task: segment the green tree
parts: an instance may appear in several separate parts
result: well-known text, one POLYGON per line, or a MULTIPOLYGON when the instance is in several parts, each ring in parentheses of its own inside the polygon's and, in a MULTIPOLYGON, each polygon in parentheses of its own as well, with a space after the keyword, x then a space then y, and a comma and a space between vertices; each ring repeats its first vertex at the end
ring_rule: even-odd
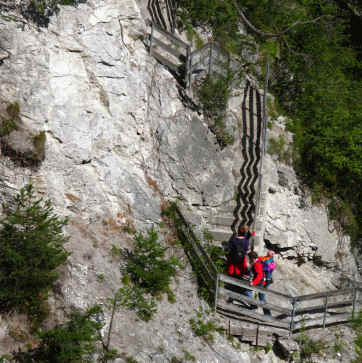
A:
POLYGON ((157 297, 163 293, 167 293, 169 299, 174 300, 174 295, 170 288, 171 279, 177 273, 177 267, 182 268, 181 261, 173 256, 167 259, 166 254, 167 247, 163 247, 158 240, 158 234, 154 229, 150 229, 146 237, 141 233, 136 233, 134 237, 134 248, 132 252, 128 254, 126 265, 124 272, 130 276, 132 282, 138 287, 142 288, 145 292, 157 297))
POLYGON ((5 216, 0 222, 0 308, 2 312, 16 311, 28 314, 33 322, 40 322, 45 318, 46 314, 45 306, 49 291, 59 276, 55 268, 65 263, 69 254, 63 247, 68 238, 64 235, 62 229, 68 220, 57 217, 49 200, 44 202, 40 199, 36 199, 31 185, 26 185, 14 199, 11 203, 3 206, 5 216))
POLYGON ((72 314, 70 321, 66 324, 57 326, 53 329, 44 332, 36 331, 41 343, 38 347, 25 351, 13 352, 13 358, 16 362, 29 363, 84 363, 92 361, 91 357, 96 349, 95 343, 100 339, 99 332, 103 324, 97 321, 97 316, 100 311, 100 306, 94 306, 85 313, 76 312, 72 314))

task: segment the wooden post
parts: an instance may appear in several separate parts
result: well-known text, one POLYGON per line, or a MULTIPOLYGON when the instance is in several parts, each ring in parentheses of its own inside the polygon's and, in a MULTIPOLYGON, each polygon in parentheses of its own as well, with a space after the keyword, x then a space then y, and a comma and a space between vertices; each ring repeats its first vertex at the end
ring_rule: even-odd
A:
POLYGON ((257 323, 256 338, 256 346, 258 346, 259 334, 259 323, 257 323))
POLYGON ((191 58, 191 52, 190 47, 189 45, 186 49, 186 53, 185 68, 185 87, 188 88, 190 87, 190 74, 191 68, 190 70, 191 58))
POLYGON ((154 30, 153 23, 151 23, 151 33, 150 37, 149 50, 149 54, 152 55, 152 46, 153 36, 154 30))
POLYGON ((216 282, 215 291, 214 306, 214 311, 216 311, 217 306, 217 302, 219 291, 219 274, 217 274, 216 282))
POLYGON ((357 289, 355 284, 353 284, 353 293, 352 310, 352 319, 354 318, 356 306, 356 302, 358 297, 358 289, 357 289))
POLYGON ((328 296, 326 296, 325 299, 324 309, 323 322, 323 329, 325 329, 325 325, 326 317, 328 306, 328 296))
POLYGON ((209 61, 209 68, 208 72, 210 76, 211 70, 211 66, 213 51, 213 42, 211 42, 210 45, 209 61))
POLYGON ((189 52, 188 69, 188 78, 189 88, 191 88, 192 76, 192 57, 191 46, 189 46, 189 52))
POLYGON ((294 319, 296 307, 296 302, 293 297, 292 302, 292 309, 290 325, 290 334, 292 334, 294 329, 294 319))
POLYGON ((232 336, 231 335, 231 324, 229 319, 228 324, 228 337, 232 336))

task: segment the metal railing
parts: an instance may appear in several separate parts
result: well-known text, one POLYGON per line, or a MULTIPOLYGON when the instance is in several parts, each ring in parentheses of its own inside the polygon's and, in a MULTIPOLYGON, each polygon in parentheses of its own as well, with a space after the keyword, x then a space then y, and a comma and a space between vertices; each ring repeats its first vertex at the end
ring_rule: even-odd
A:
POLYGON ((152 22, 156 24, 160 27, 174 34, 176 27, 176 12, 179 4, 179 0, 149 0, 148 3, 147 8, 152 18, 152 22))
POLYGON ((285 330, 291 334, 304 329, 311 329, 350 322, 361 310, 362 286, 357 282, 353 281, 353 286, 349 288, 297 296, 288 295, 272 289, 254 286, 250 286, 248 281, 218 273, 217 268, 177 206, 174 205, 174 218, 176 231, 184 246, 189 259, 197 275, 202 281, 214 298, 214 309, 220 314, 240 320, 246 320, 257 324, 285 330), (245 289, 258 294, 263 292, 268 298, 268 304, 244 294, 245 289), (272 311, 272 318, 249 308, 254 306, 272 311), (232 301, 239 302, 239 306, 231 302, 232 301))
POLYGON ((216 281, 218 285, 215 290, 218 292, 215 309, 224 315, 242 320, 248 320, 259 324, 289 331, 289 333, 294 333, 304 329, 312 329, 350 322, 357 314, 360 310, 361 300, 359 296, 362 288, 356 285, 350 288, 323 292, 299 296, 292 296, 269 289, 254 286, 250 286, 248 282, 244 280, 240 280, 220 273, 216 281), (254 298, 250 298, 242 293, 246 290, 253 291, 256 293, 262 293, 269 297, 271 302, 265 303, 254 298), (249 309, 252 305, 273 311, 273 317, 265 315, 249 309), (240 305, 230 304, 231 300, 241 303, 240 305), (301 305, 306 302, 308 302, 306 307, 301 305), (318 317, 311 317, 316 314, 318 317), (224 301, 220 298, 224 296, 224 301))

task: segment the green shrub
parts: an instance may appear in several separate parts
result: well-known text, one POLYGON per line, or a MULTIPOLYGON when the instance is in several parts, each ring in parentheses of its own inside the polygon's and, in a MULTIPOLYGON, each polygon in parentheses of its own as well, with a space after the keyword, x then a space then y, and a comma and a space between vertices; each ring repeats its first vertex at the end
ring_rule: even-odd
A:
POLYGON ((299 345, 300 349, 300 356, 302 360, 303 361, 307 360, 311 358, 312 354, 319 354, 324 350, 328 349, 328 344, 325 342, 321 340, 315 340, 310 337, 303 331, 296 339, 299 345))
POLYGON ((39 134, 33 137, 33 142, 34 148, 33 157, 34 157, 38 160, 43 160, 45 156, 45 149, 46 135, 45 131, 41 131, 39 134))
POLYGON ((173 256, 167 259, 166 254, 167 247, 163 247, 158 240, 158 234, 154 229, 150 229, 147 237, 140 233, 134 233, 134 246, 133 251, 123 250, 113 246, 113 253, 126 259, 121 267, 121 271, 124 275, 122 280, 123 284, 116 297, 119 304, 135 311, 138 317, 145 321, 149 321, 157 311, 155 299, 166 293, 170 302, 175 302, 175 296, 170 288, 171 280, 176 274, 178 268, 182 268, 181 262, 173 256))
POLYGON ((212 342, 214 341, 214 337, 213 333, 216 332, 223 334, 224 332, 224 328, 220 327, 218 327, 214 321, 210 319, 211 320, 206 320, 206 317, 201 310, 197 312, 197 317, 192 319, 190 319, 190 325, 196 336, 200 336, 206 339, 207 341, 212 342))
POLYGON ((22 313, 27 313, 33 322, 41 322, 47 314, 47 306, 46 302, 49 291, 59 276, 55 268, 65 263, 69 255, 62 246, 68 239, 64 235, 62 230, 68 220, 59 218, 55 213, 49 200, 45 202, 41 199, 36 199, 31 185, 26 185, 9 205, 4 205, 5 216, 0 222, 0 309, 3 313, 15 310, 22 313))
MULTIPOLYGON (((207 275, 200 260, 198 253, 195 253, 194 244, 200 244, 200 241, 196 237, 192 230, 192 226, 187 223, 177 211, 177 204, 174 202, 169 202, 167 207, 163 208, 162 213, 163 218, 168 221, 169 226, 174 229, 174 233, 179 237, 182 246, 188 258, 196 277, 198 286, 198 292, 201 298, 203 298, 210 306, 214 301, 214 293, 205 282, 207 275)), ((206 238, 213 238, 206 230, 206 238)))
POLYGON ((230 72, 227 76, 211 76, 209 75, 205 78, 197 92, 198 97, 204 113, 208 119, 210 129, 215 135, 220 146, 223 147, 234 143, 234 137, 228 133, 225 126, 224 117, 227 106, 228 100, 231 94, 231 86, 232 76, 230 72))
POLYGON ((49 22, 49 18, 56 13, 59 9, 59 5, 67 5, 76 6, 82 2, 86 2, 86 0, 31 0, 26 10, 24 10, 24 15, 29 18, 30 18, 40 26, 47 26, 49 22))
POLYGON ((146 290, 136 285, 131 284, 130 280, 128 275, 124 275, 123 280, 122 279, 123 285, 119 290, 116 296, 117 301, 119 305, 135 311, 137 316, 142 320, 147 322, 151 320, 154 315, 157 311, 155 299, 151 297, 147 296, 146 290))
POLYGON ((132 252, 128 254, 126 265, 123 272, 129 275, 133 284, 143 289, 148 293, 156 297, 164 293, 167 293, 169 299, 173 299, 174 295, 170 288, 171 279, 175 276, 177 269, 182 267, 181 261, 173 256, 166 258, 166 253, 167 247, 163 247, 158 240, 158 234, 154 229, 150 229, 146 237, 141 233, 136 233, 134 236, 134 247, 132 252))
POLYGON ((95 306, 84 313, 73 313, 70 321, 66 324, 57 326, 53 329, 44 332, 40 331, 36 332, 40 340, 38 347, 25 351, 13 352, 13 358, 16 362, 29 363, 65 363, 92 362, 92 355, 96 349, 95 343, 100 338, 99 334, 102 324, 96 320, 100 310, 100 306, 95 306))
POLYGON ((3 137, 8 135, 13 131, 17 130, 18 128, 18 127, 15 120, 10 119, 8 120, 3 120, 0 126, 0 137, 3 137))
POLYGON ((19 116, 20 112, 20 107, 18 102, 14 102, 14 103, 9 104, 6 109, 6 110, 8 114, 11 118, 11 119, 15 119, 19 116))
POLYGON ((354 362, 357 363, 362 361, 362 312, 360 312, 356 318, 352 321, 352 326, 356 334, 356 339, 354 340, 356 356, 354 362))
POLYGON ((226 76, 212 76, 208 75, 205 78, 197 92, 197 94, 203 110, 209 117, 216 117, 223 113, 226 109, 228 100, 230 96, 231 92, 231 82, 232 78, 230 75, 226 76))
POLYGON ((214 240, 213 236, 212 235, 207 228, 203 232, 203 237, 205 241, 205 248, 208 254, 215 265, 218 271, 218 272, 223 273, 225 272, 226 262, 226 252, 224 248, 213 244, 214 240))
POLYGON ((268 148, 267 150, 269 154, 277 156, 279 161, 283 162, 288 165, 292 163, 293 159, 293 152, 292 152, 290 147, 288 147, 284 138, 281 134, 278 139, 272 137, 268 139, 268 148))

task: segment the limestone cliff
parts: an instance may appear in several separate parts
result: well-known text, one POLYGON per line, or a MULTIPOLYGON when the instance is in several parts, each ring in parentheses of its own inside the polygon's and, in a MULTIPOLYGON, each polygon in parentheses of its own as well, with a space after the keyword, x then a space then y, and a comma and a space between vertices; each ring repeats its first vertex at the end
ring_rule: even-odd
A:
MULTIPOLYGON (((221 150, 201 115, 185 107, 181 99, 178 85, 171 73, 149 56, 144 41, 147 31, 145 1, 125 0, 91 0, 76 7, 63 7, 51 19, 48 27, 37 27, 17 14, 0 20, 0 111, 5 112, 7 105, 18 103, 19 119, 25 132, 16 140, 7 139, 3 144, 0 160, 0 201, 5 202, 25 184, 32 183, 38 194, 52 200, 58 214, 68 217, 70 222, 66 231, 70 238, 67 248, 72 253, 51 299, 54 321, 61 321, 72 307, 85 308, 97 303, 102 304, 120 287, 119 261, 112 255, 112 245, 132 247, 132 238, 122 227, 131 225, 141 232, 153 226, 160 230, 161 237, 167 240, 167 230, 159 227, 162 204, 167 200, 177 200, 199 220, 200 231, 208 226, 205 214, 216 213, 232 202, 240 176, 241 155, 238 122, 239 103, 235 101, 229 107, 235 115, 234 144, 221 150), (23 165, 18 145, 31 145, 25 150, 35 151, 30 139, 42 132, 46 133, 44 160, 23 165)), ((262 218, 258 232, 260 252, 264 252, 264 243, 278 244, 280 249, 277 259, 276 287, 290 293, 310 293, 340 286, 339 273, 341 267, 349 276, 357 271, 346 239, 341 239, 330 228, 325 209, 311 205, 310 199, 299 183, 293 170, 267 156, 264 167, 262 218), (299 267, 295 261, 300 256, 305 260, 299 267), (315 266, 316 256, 321 265, 315 266)), ((164 300, 159 303, 159 312, 150 323, 141 322, 132 312, 120 309, 116 316, 111 343, 115 348, 140 362, 166 362, 190 352, 198 362, 275 362, 279 359, 273 353, 251 352, 246 345, 237 350, 224 336, 216 335, 213 346, 193 335, 189 321, 201 307, 206 308, 206 304, 197 296, 197 287, 185 254, 179 247, 171 246, 169 252, 180 257, 188 267, 178 275, 173 285, 177 301, 174 305, 164 300)), ((9 336, 9 331, 22 324, 22 317, 1 317, 0 330, 0 353, 6 353, 24 344, 9 336)))

